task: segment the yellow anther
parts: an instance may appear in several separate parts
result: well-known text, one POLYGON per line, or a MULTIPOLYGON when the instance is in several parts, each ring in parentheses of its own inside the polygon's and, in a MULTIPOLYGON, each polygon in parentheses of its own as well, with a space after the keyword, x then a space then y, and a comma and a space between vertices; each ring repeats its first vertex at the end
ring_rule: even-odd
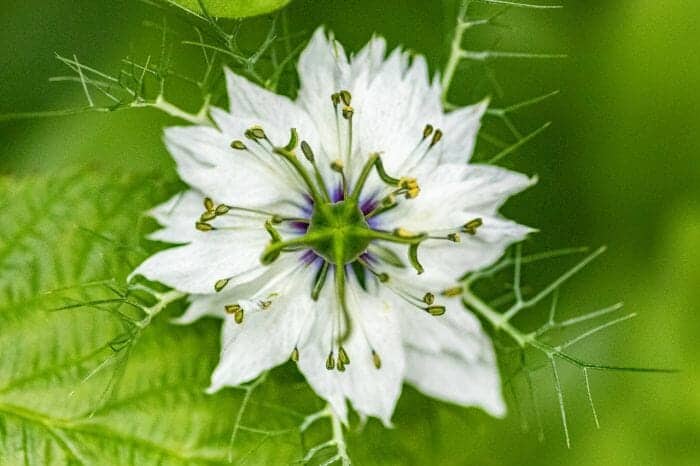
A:
POLYGON ((242 309, 240 305, 238 304, 228 304, 230 305, 225 305, 225 312, 228 314, 235 314, 241 310, 242 309))
POLYGON ((455 243, 457 243, 461 242, 461 238, 459 234, 457 233, 451 233, 447 235, 447 239, 455 243))
POLYGON ((463 292, 463 288, 460 286, 450 288, 446 289, 441 292, 441 295, 447 297, 453 297, 460 296, 463 292))
POLYGON ((235 140, 230 144, 231 148, 238 150, 244 150, 247 148, 243 142, 239 140, 235 140))
POLYGON ((333 370, 335 367, 335 360, 333 352, 331 351, 328 356, 326 360, 326 369, 331 370, 333 370))
POLYGON ((435 297, 433 293, 428 292, 428 293, 425 294, 423 298, 423 302, 429 305, 431 305, 434 303, 435 299, 435 297))
POLYGON ((427 124, 424 129, 423 132, 423 139, 427 138, 428 137, 432 134, 433 130, 434 129, 432 125, 428 124, 427 124))
POLYGON ((354 111, 353 107, 349 106, 345 106, 344 108, 343 106, 342 114, 345 119, 351 119, 354 113, 354 111))
POLYGON ((344 167, 344 165, 342 161, 338 159, 334 161, 333 161, 330 166, 332 170, 339 173, 343 171, 344 167))
POLYGON ((433 316, 441 316, 445 313, 446 309, 444 306, 436 305, 432 306, 428 306, 425 310, 433 316))
POLYGON ((421 191, 419 187, 413 187, 415 188, 408 189, 405 194, 405 198, 408 199, 413 199, 417 197, 420 193, 420 191, 421 191))
POLYGON ((299 361, 299 351, 297 347, 295 347, 292 352, 290 357, 292 361, 296 363, 297 362, 299 361))
POLYGON ((229 280, 230 279, 220 279, 214 284, 214 288, 216 292, 219 292, 228 284, 229 280))
POLYGON ((244 318, 244 311, 242 308, 237 311, 237 312, 234 313, 234 320, 236 324, 240 324, 243 322, 244 318))
POLYGON ((401 238, 411 238, 416 236, 414 233, 404 228, 395 228, 394 233, 395 235, 401 238))
POLYGON ((380 356, 373 350, 372 351, 372 357, 373 363, 376 369, 380 369, 382 364, 380 356))
POLYGON ((392 206, 396 203, 395 196, 391 194, 387 196, 381 201, 382 206, 387 207, 392 206))
POLYGON ((480 218, 475 218, 475 219, 468 221, 463 227, 462 231, 471 235, 475 235, 478 228, 483 225, 483 220, 480 218))
POLYGON ((204 222, 199 221, 195 223, 195 225, 196 229, 203 232, 206 232, 214 230, 214 228, 211 224, 204 222))

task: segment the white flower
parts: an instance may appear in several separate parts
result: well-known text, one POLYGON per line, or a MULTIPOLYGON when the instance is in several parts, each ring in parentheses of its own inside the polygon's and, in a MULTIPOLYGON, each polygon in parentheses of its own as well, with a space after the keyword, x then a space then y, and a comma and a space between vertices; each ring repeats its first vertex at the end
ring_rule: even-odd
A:
POLYGON ((313 389, 347 420, 347 399, 361 416, 377 416, 388 426, 404 380, 430 396, 462 405, 480 407, 496 417, 505 414, 494 350, 477 319, 461 306, 457 281, 463 274, 493 264, 509 244, 521 240, 532 230, 505 219, 496 212, 506 199, 534 182, 529 177, 492 166, 467 164, 486 103, 443 113, 438 80, 430 82, 425 59, 396 49, 385 58, 385 40, 376 38, 349 60, 340 45, 318 30, 299 59, 300 90, 296 102, 263 89, 226 70, 230 112, 215 108, 210 113, 217 127, 195 126, 167 128, 164 141, 176 161, 179 175, 191 188, 151 212, 163 227, 151 238, 181 245, 155 254, 133 272, 190 294, 190 307, 179 320, 185 324, 205 315, 223 317, 221 361, 212 376, 210 392, 251 380, 264 371, 293 358, 313 389))

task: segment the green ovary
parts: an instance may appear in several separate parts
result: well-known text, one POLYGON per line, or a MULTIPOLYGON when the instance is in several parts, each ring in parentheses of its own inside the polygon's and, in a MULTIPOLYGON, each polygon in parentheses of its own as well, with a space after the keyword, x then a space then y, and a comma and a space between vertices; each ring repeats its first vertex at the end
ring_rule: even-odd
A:
POLYGON ((308 231, 306 235, 308 244, 314 252, 330 263, 337 265, 342 265, 353 262, 366 250, 371 240, 371 230, 357 202, 351 199, 332 203, 321 203, 314 207, 308 231))

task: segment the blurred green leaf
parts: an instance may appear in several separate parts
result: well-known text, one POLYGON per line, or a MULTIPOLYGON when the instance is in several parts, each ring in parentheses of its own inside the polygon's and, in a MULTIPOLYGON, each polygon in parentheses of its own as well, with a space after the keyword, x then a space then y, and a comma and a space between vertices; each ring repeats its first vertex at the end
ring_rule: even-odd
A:
MULTIPOLYGON (((208 14, 214 17, 233 18, 241 18, 255 16, 271 12, 281 8, 288 4, 292 0, 201 0, 208 14)), ((200 0, 170 0, 173 2, 198 13, 202 12, 200 4, 200 0)))
POLYGON ((275 411, 279 387, 269 380, 258 389, 265 392, 265 417, 252 402, 239 421, 235 422, 245 391, 229 389, 213 396, 203 393, 218 357, 218 323, 210 320, 186 327, 171 325, 166 314, 159 315, 144 330, 129 324, 141 311, 127 302, 144 302, 148 298, 124 294, 126 275, 147 253, 140 244, 142 212, 165 197, 172 188, 149 177, 110 177, 82 172, 76 175, 0 180, 0 199, 7 202, 0 214, 0 452, 0 465, 210 465, 227 463, 230 436, 236 424, 239 432, 231 455, 242 464, 249 454, 257 464, 284 464, 300 457, 298 415, 275 411))

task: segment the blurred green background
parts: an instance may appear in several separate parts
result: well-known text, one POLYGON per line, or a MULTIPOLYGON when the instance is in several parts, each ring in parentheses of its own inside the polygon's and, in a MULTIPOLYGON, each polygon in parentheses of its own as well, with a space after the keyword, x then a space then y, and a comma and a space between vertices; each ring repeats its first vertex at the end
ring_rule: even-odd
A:
MULTIPOLYGON (((693 0, 588 0, 563 2, 564 10, 511 10, 500 20, 510 27, 467 38, 475 44, 497 44, 497 49, 568 54, 566 60, 499 60, 489 65, 501 89, 483 86, 484 67, 464 68, 453 90, 453 102, 466 103, 488 92, 497 108, 558 89, 561 94, 514 117, 525 133, 551 120, 552 127, 506 160, 505 165, 540 177, 539 185, 508 203, 506 214, 542 230, 530 243, 533 249, 606 244, 610 251, 563 290, 562 305, 571 315, 622 300, 639 317, 589 341, 582 353, 598 361, 618 364, 680 368, 681 373, 666 375, 591 373, 591 385, 602 423, 596 431, 578 371, 563 372, 573 446, 566 450, 550 376, 545 370, 536 380, 546 439, 538 443, 532 413, 526 413, 531 429, 524 433, 514 409, 506 420, 493 420, 478 412, 440 405, 407 389, 395 416, 396 430, 381 434, 379 423, 371 422, 362 433, 350 434, 350 449, 358 464, 389 464, 520 465, 700 465, 700 317, 700 158, 696 150, 700 145, 700 2, 693 0)), ((53 55, 77 56, 100 69, 116 70, 123 55, 144 57, 149 50, 157 54, 158 35, 142 25, 143 20, 161 21, 162 13, 137 1, 29 0, 4 4, 0 22, 0 113, 71 108, 84 105, 80 86, 48 82, 47 77, 66 73, 53 55)), ((51 174, 70 167, 89 166, 102 170, 172 172, 173 164, 160 141, 162 127, 174 121, 154 110, 128 110, 111 114, 91 114, 0 123, 0 175, 51 174)), ((402 44, 427 56, 434 71, 444 63, 455 11, 453 2, 347 0, 343 2, 296 0, 285 10, 291 30, 308 34, 323 23, 351 50, 358 50, 374 31, 386 36, 391 46, 402 44)), ((198 55, 184 53, 179 59, 184 69, 197 69, 198 55)), ((265 34, 267 18, 253 20, 250 34, 265 34)), ((489 150, 482 140, 478 150, 489 150)))

